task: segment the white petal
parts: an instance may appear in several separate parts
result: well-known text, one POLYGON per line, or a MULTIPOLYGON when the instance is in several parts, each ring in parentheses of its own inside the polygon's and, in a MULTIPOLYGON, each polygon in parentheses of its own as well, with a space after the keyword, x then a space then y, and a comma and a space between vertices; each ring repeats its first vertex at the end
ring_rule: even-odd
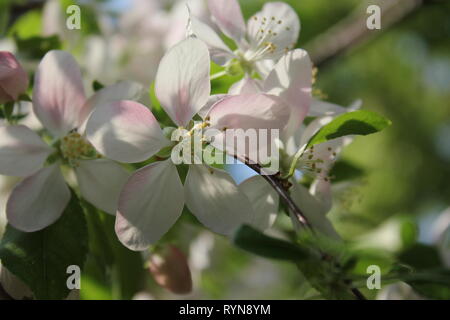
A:
POLYGON ((247 94, 256 94, 261 92, 260 84, 254 79, 251 78, 246 76, 241 80, 233 84, 230 88, 228 92, 228 94, 232 95, 247 94))
POLYGON ((185 192, 186 204, 189 209, 197 218, 200 222, 213 231, 222 234, 229 235, 238 227, 242 224, 251 222, 253 214, 250 203, 246 197, 238 188, 229 174, 221 170, 203 165, 190 165, 188 173, 185 183, 185 192))
POLYGON ((183 187, 175 167, 169 158, 165 161, 153 163, 138 170, 129 179, 120 195, 119 203, 119 207, 116 218, 116 232, 121 242, 127 247, 135 251, 145 250, 150 245, 156 242, 165 234, 181 215, 184 203, 183 187))
POLYGON ((65 182, 57 163, 50 166, 43 168, 33 175, 25 179, 14 188, 8 200, 6 210, 8 222, 15 228, 25 232, 32 232, 40 230, 52 224, 61 216, 71 197, 70 191, 65 182))
POLYGON ((278 62, 265 81, 264 86, 264 92, 278 96, 287 104, 291 107, 291 115, 286 134, 288 136, 292 135, 300 126, 307 114, 310 108, 312 96, 312 63, 306 51, 301 49, 296 49, 284 55, 278 62))
POLYGON ((234 57, 234 55, 232 52, 219 36, 212 28, 195 17, 191 16, 191 22, 190 26, 192 30, 190 32, 201 40, 205 42, 209 49, 211 56, 212 60, 220 65, 224 65, 234 57))
POLYGON ((81 125, 82 119, 81 115, 85 113, 83 109, 86 100, 79 66, 71 54, 66 52, 53 50, 47 53, 40 63, 35 76, 33 95, 33 107, 36 115, 45 127, 49 130, 56 136, 61 137, 71 130, 81 125))
POLYGON ((88 121, 86 131, 88 139, 99 152, 116 161, 130 163, 143 161, 149 158, 170 142, 165 138, 157 121, 149 109, 140 103, 132 101, 116 101, 97 106, 88 121))
POLYGON ((50 154, 52 150, 48 145, 44 143, 38 135, 27 127, 22 125, 16 125, 8 126, 0 126, 0 174, 16 176, 27 176, 33 174, 42 167, 45 161, 50 154))
POLYGON ((330 177, 330 171, 343 147, 351 142, 353 138, 351 137, 341 137, 326 142, 315 145, 313 150, 311 149, 307 150, 301 157, 300 164, 304 159, 304 161, 313 160, 317 160, 315 168, 316 170, 320 169, 320 171, 317 175, 317 179, 323 179, 328 180, 330 177))
POLYGON ((327 213, 332 207, 332 200, 331 183, 329 179, 317 179, 315 180, 314 180, 310 187, 310 192, 317 200, 323 204, 324 208, 324 209, 327 213))
POLYGON ((117 210, 119 195, 125 183, 129 177, 128 172, 122 167, 113 161, 106 159, 98 159, 96 160, 86 160, 80 161, 79 165, 75 170, 80 191, 84 199, 85 199, 98 208, 110 214, 115 215, 117 210))
POLYGON ((278 211, 279 197, 273 188, 265 181, 263 177, 259 175, 256 175, 243 181, 238 187, 247 197, 252 205, 253 211, 253 216, 250 224, 254 227, 263 231, 273 225, 277 216, 278 211))
POLYGON ((308 143, 309 141, 323 126, 327 124, 333 120, 333 116, 323 116, 325 117, 320 117, 316 119, 315 119, 305 127, 301 129, 300 147, 308 143))
POLYGON ((250 43, 250 47, 254 50, 261 46, 261 43, 270 43, 275 46, 272 52, 267 51, 263 56, 265 60, 266 58, 277 59, 288 50, 293 49, 297 41, 300 29, 300 22, 296 13, 288 4, 280 2, 270 2, 265 4, 262 10, 249 19, 248 24, 248 35, 250 43), (263 34, 260 30, 264 30, 263 34), (264 38, 260 39, 262 35, 264 38))
MULTIPOLYGON (((139 83, 126 80, 128 81, 121 81, 109 86, 104 87, 91 96, 87 101, 83 109, 83 114, 80 116, 84 126, 85 126, 87 118, 96 106, 102 105, 108 102, 111 102, 123 100, 131 100, 135 101, 139 99, 143 92, 143 86, 139 83)), ((78 132, 84 132, 84 128, 80 128, 78 132)))
POLYGON ((308 114, 310 116, 316 117, 327 116, 335 116, 347 112, 358 110, 362 104, 362 100, 357 100, 352 103, 349 107, 345 107, 324 101, 312 98, 312 101, 310 110, 308 114))
POLYGON ((316 99, 313 99, 312 102, 310 110, 308 114, 309 116, 316 117, 326 116, 339 114, 347 111, 347 109, 341 106, 335 104, 320 100, 316 99))
POLYGON ((310 194, 308 190, 302 184, 294 183, 291 189, 291 195, 293 199, 297 205, 311 224, 313 228, 321 232, 325 235, 335 239, 341 239, 331 223, 326 216, 326 207, 310 194))
POLYGON ((265 59, 263 60, 259 60, 255 62, 255 68, 256 70, 262 78, 262 79, 266 79, 270 72, 274 69, 276 62, 276 60, 269 59, 265 59))
POLYGON ((155 92, 160 102, 164 109, 175 123, 180 126, 186 126, 195 114, 207 103, 210 93, 210 58, 207 46, 201 41, 191 37, 181 42, 169 50, 163 58, 159 66, 155 82, 155 92))
POLYGON ((240 6, 237 0, 209 0, 208 3, 210 11, 215 21, 220 28, 224 34, 233 39, 239 43, 242 39, 244 37, 246 28, 243 16, 241 10, 240 6))

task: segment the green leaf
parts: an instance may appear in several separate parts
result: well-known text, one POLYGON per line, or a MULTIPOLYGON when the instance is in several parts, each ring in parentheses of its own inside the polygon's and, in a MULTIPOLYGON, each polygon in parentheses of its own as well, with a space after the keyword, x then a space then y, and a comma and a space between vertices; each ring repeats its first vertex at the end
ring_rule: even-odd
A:
POLYGON ((438 250, 434 247, 423 244, 417 243, 415 245, 402 252, 399 256, 400 263, 406 264, 412 267, 416 270, 423 270, 442 267, 442 262, 438 250))
POLYGON ((321 128, 309 141, 307 147, 341 137, 349 135, 367 135, 378 132, 391 125, 391 121, 374 112, 365 110, 356 111, 345 113, 335 118, 329 123, 321 128))
POLYGON ((409 268, 404 268, 399 271, 399 278, 410 285, 416 292, 425 297, 432 299, 450 299, 450 270, 442 268, 442 261, 438 250, 434 247, 423 244, 417 243, 410 247, 399 255, 399 259, 401 263, 411 267, 409 268))
POLYGON ((8 119, 6 120, 9 122, 10 122, 12 118, 12 116, 14 109, 14 103, 12 100, 11 102, 7 102, 3 105, 2 112, 2 118, 8 119))
POLYGON ((30 96, 28 94, 24 93, 20 95, 18 99, 19 101, 23 101, 32 102, 32 100, 30 96))
POLYGON ((9 31, 9 35, 15 35, 23 39, 27 38, 36 37, 40 36, 42 28, 42 14, 40 10, 36 9, 37 10, 32 10, 25 13, 18 18, 9 31))
POLYGON ((152 82, 149 89, 149 95, 151 103, 151 110, 157 120, 165 126, 177 127, 170 118, 164 110, 159 102, 155 92, 155 82, 152 82))
POLYGON ((83 275, 82 282, 82 288, 80 292, 81 297, 85 299, 103 299, 104 292, 110 292, 112 298, 117 299, 130 299, 139 291, 143 289, 144 277, 144 263, 139 252, 132 251, 123 246, 118 240, 114 230, 115 221, 115 217, 99 210, 87 202, 83 200, 82 205, 86 211, 90 236, 89 239, 90 250, 83 275), (89 291, 89 288, 96 288, 95 292, 89 291), (85 280, 88 282, 85 287, 85 280))
POLYGON ((411 272, 405 273, 398 277, 402 280, 407 283, 418 293, 426 298, 435 299, 450 300, 450 270, 441 268, 436 269, 432 269, 416 272, 411 272))
POLYGON ((18 51, 28 58, 33 59, 41 59, 48 51, 53 50, 61 49, 62 45, 58 36, 54 35, 54 36, 45 37, 35 36, 27 38, 22 38, 16 34, 14 36, 18 49, 18 51))
POLYGON ((82 270, 88 248, 88 237, 87 226, 83 212, 76 195, 72 191, 72 197, 62 216, 54 224, 40 231, 28 233, 17 230, 8 225, 0 245, 0 258, 5 267, 30 287, 34 294, 36 299, 64 299, 69 293, 66 283, 68 276, 67 267, 71 265, 78 265, 82 270))
POLYGON ((0 3, 0 36, 2 37, 5 35, 9 21, 10 17, 10 9, 8 1, 2 1, 4 2, 0 3))
POLYGON ((310 256, 310 252, 292 243, 265 235, 261 232, 247 225, 242 225, 236 232, 233 239, 234 244, 241 249, 248 251, 257 255, 272 259, 291 261, 296 263, 304 259, 308 259, 310 256))

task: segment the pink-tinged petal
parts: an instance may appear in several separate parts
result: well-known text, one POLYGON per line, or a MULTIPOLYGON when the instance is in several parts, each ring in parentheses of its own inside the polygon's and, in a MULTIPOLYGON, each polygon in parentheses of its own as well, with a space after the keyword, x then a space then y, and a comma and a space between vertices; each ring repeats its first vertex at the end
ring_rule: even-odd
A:
POLYGON ((162 59, 157 72, 155 83, 155 92, 160 102, 164 109, 175 123, 180 126, 186 126, 195 114, 207 103, 210 93, 210 82, 209 78, 210 70, 210 58, 207 46, 200 40, 190 37, 170 49, 162 59))
POLYGON ((27 127, 22 125, 14 125, 12 126, 0 126, 0 174, 15 176, 28 176, 34 173, 42 167, 45 161, 52 151, 52 150, 48 145, 44 143, 38 135, 27 127))
POLYGON ((213 231, 222 234, 229 235, 242 224, 250 223, 252 221, 253 211, 250 203, 246 196, 241 192, 229 174, 221 170, 203 165, 190 165, 187 177, 185 183, 185 192, 186 204, 189 209, 201 223, 213 231))
POLYGON ((300 184, 294 183, 291 189, 291 194, 292 198, 313 227, 316 230, 331 238, 338 240, 340 239, 340 237, 334 228, 330 221, 326 216, 327 211, 327 207, 320 202, 312 195, 310 193, 307 188, 300 184))
POLYGON ((8 102, 16 100, 12 97, 0 86, 0 104, 1 104, 8 102))
POLYGON ((84 128, 88 117, 96 106, 102 105, 108 102, 111 102, 123 100, 138 100, 141 96, 143 92, 143 86, 137 82, 129 81, 120 81, 112 85, 103 88, 98 91, 88 99, 83 107, 82 111, 80 115, 80 120, 83 125, 79 128, 78 132, 84 132, 84 128))
POLYGON ((19 96, 27 90, 28 86, 28 75, 25 71, 12 53, 5 51, 0 51, 0 103, 3 103, 17 100, 19 96))
POLYGON ((132 250, 139 251, 147 249, 150 245, 156 242, 165 234, 181 215, 184 203, 183 188, 175 166, 174 166, 170 159, 165 161, 153 163, 138 170, 132 175, 122 190, 119 200, 119 207, 116 218, 116 224, 115 229, 120 241, 127 247, 132 250))
POLYGON ((296 49, 284 55, 278 62, 265 81, 264 86, 264 91, 271 94, 279 96, 284 102, 290 106, 292 111, 286 134, 288 136, 292 135, 300 126, 309 111, 312 97, 312 63, 306 51, 301 49, 296 49))
POLYGON ((98 105, 89 118, 86 129, 88 139, 98 151, 111 159, 121 162, 129 163, 145 161, 170 142, 165 138, 157 121, 149 109, 140 103, 132 101, 116 101, 102 105, 98 105))
POLYGON ((211 129, 215 129, 220 132, 214 134, 211 140, 211 144, 215 147, 233 156, 237 156, 241 159, 245 157, 257 163, 268 163, 269 160, 276 161, 277 154, 275 148, 276 142, 280 136, 280 132, 284 129, 289 118, 290 108, 281 101, 278 97, 264 94, 253 94, 247 95, 230 96, 218 102, 209 112, 209 120, 211 125, 211 129))
POLYGON ((110 214, 115 215, 117 210, 119 196, 122 189, 129 177, 129 173, 122 167, 113 161, 106 159, 99 159, 95 160, 83 160, 75 170, 76 175, 80 191, 84 199, 85 199, 98 208, 110 214))
POLYGON ((258 174, 243 181, 238 187, 248 198, 253 208, 253 216, 251 220, 250 225, 262 231, 263 231, 271 227, 275 221, 278 213, 279 197, 273 188, 265 181, 263 177, 258 174))
POLYGON ((43 168, 33 175, 25 179, 14 188, 7 202, 6 211, 8 222, 15 228, 25 232, 32 232, 40 230, 52 224, 61 216, 71 197, 70 191, 65 182, 57 163, 50 166, 43 168))
POLYGON ((230 88, 228 92, 228 94, 232 95, 247 94, 256 94, 261 92, 261 88, 259 83, 256 80, 246 76, 243 79, 233 84, 230 88))
POLYGON ((209 9, 215 21, 223 33, 229 37, 233 39, 238 43, 240 43, 245 35, 246 26, 240 6, 237 0, 208 0, 209 9))
POLYGON ((232 59, 233 59, 234 55, 233 53, 214 30, 212 28, 195 17, 191 16, 190 21, 190 33, 206 43, 209 49, 211 55, 211 59, 216 63, 220 65, 224 65, 232 59))
POLYGON ((256 58, 263 59, 277 59, 286 52, 294 48, 298 39, 300 28, 300 22, 296 13, 288 4, 281 2, 270 2, 265 4, 262 10, 249 19, 248 24, 248 36, 250 44, 250 49, 246 54, 247 58, 251 58, 261 48, 261 44, 271 44, 271 49, 262 54, 256 55, 256 58))
POLYGON ((227 97, 221 100, 212 107, 209 113, 211 127, 221 130, 226 129, 282 129, 286 126, 290 113, 289 107, 284 104, 278 97, 265 94, 244 94, 240 95, 227 97))
POLYGON ((211 108, 219 101, 228 96, 229 95, 223 94, 216 94, 218 95, 213 95, 209 97, 208 101, 205 105, 205 106, 200 109, 197 113, 202 119, 205 119, 207 116, 211 108))
POLYGON ((34 112, 44 126, 56 136, 61 137, 71 130, 79 127, 82 122, 83 107, 86 100, 79 66, 71 54, 67 52, 54 50, 47 53, 39 64, 35 77, 33 96, 33 102, 34 112))

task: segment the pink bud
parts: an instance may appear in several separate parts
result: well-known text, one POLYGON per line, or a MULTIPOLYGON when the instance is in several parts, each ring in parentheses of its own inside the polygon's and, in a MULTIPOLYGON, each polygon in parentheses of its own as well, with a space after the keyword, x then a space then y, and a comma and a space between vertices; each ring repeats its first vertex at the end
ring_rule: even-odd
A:
POLYGON ((28 75, 19 63, 12 53, 4 51, 0 51, 0 103, 3 103, 12 101, 16 101, 20 95, 26 91, 28 87, 28 75))
POLYGON ((179 249, 172 245, 170 245, 161 252, 153 254, 150 258, 149 265, 149 269, 155 281, 162 287, 176 294, 189 294, 192 290, 192 278, 186 256, 179 249))

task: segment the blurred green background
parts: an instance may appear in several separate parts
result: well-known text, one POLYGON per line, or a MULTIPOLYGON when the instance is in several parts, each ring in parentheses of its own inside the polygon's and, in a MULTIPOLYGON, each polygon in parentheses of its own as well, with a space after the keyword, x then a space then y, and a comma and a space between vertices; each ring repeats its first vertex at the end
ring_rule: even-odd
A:
MULTIPOLYGON (((435 239, 433 223, 450 205, 450 1, 425 1, 392 26, 382 26, 382 30, 366 31, 367 40, 345 48, 345 52, 318 65, 317 88, 326 96, 325 100, 345 106, 357 99, 363 100, 363 108, 376 111, 392 120, 393 125, 381 133, 366 137, 357 138, 343 153, 343 158, 362 170, 365 175, 336 187, 335 204, 330 216, 337 229, 344 239, 369 244, 393 251, 400 249, 396 236, 402 236, 401 229, 385 229, 394 221, 405 220, 418 224, 418 238, 425 243, 432 243, 435 239)), ((199 286, 192 298, 260 298, 285 299, 314 297, 314 294, 291 265, 269 261, 252 256, 232 247, 226 239, 208 233, 200 235, 214 242, 209 265, 202 272, 198 279, 199 286)), ((297 47, 306 48, 317 38, 359 8, 359 16, 366 16, 364 8, 379 1, 343 0, 287 0, 298 13, 302 26, 297 47)), ((85 298, 112 298, 119 296, 86 281, 87 286, 85 298)), ((260 9, 266 0, 239 0, 246 18, 260 9)), ((127 8, 126 1, 98 1, 106 8, 118 15, 127 8)), ((156 287, 152 280, 147 279, 153 296, 159 298, 175 297, 156 287)), ((95 15, 89 15, 90 25, 95 25, 95 15)), ((188 246, 178 239, 182 249, 189 250, 188 246)), ((391 0, 399 3, 403 0, 391 0)), ((98 31, 92 26, 92 32, 98 31)))

